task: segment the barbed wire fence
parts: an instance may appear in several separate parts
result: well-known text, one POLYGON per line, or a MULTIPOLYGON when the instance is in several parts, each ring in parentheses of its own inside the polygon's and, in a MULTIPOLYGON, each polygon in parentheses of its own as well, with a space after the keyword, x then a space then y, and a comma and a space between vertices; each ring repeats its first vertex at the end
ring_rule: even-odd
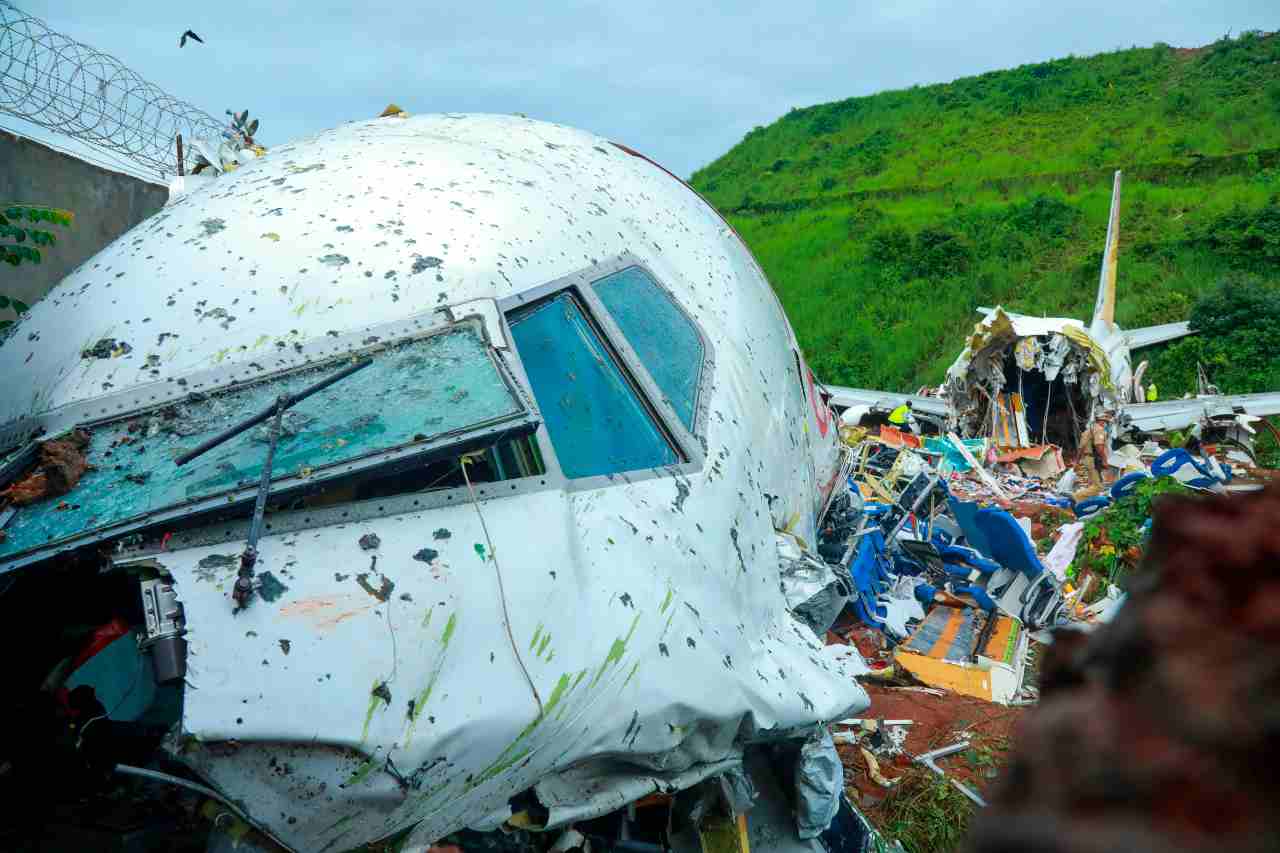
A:
POLYGON ((121 156, 146 172, 163 179, 178 174, 175 137, 219 139, 225 124, 192 104, 174 98, 124 65, 119 59, 50 29, 45 22, 26 13, 7 0, 0 0, 0 112, 89 144, 106 154, 121 156))

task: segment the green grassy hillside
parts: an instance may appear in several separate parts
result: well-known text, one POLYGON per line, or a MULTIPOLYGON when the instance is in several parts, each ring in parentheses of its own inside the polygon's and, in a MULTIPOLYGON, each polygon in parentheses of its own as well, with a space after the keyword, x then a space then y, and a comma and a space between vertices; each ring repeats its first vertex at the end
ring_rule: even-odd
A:
MULTIPOLYGON (((1251 288, 1280 283, 1280 37, 1254 33, 1191 51, 1164 46, 1049 62, 957 81, 794 110, 768 127, 755 129, 727 154, 693 175, 691 182, 727 215, 757 256, 778 291, 815 371, 827 382, 902 390, 938 381, 977 317, 974 307, 999 303, 1023 312, 1087 318, 1094 300, 1114 168, 1125 169, 1118 321, 1128 327, 1186 319, 1199 296, 1227 277, 1248 274, 1251 288)), ((1168 360, 1156 353, 1152 371, 1167 393, 1188 387, 1184 358, 1168 360), (1178 375, 1160 376, 1163 361, 1178 375)))

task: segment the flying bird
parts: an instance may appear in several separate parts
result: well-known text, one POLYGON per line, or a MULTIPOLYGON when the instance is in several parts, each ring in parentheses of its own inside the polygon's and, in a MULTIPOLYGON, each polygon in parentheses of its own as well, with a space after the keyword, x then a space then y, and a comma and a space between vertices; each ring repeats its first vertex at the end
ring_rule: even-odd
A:
POLYGON ((182 35, 180 39, 180 48, 185 46, 186 42, 190 38, 197 42, 204 43, 202 39, 192 30, 188 29, 182 35))

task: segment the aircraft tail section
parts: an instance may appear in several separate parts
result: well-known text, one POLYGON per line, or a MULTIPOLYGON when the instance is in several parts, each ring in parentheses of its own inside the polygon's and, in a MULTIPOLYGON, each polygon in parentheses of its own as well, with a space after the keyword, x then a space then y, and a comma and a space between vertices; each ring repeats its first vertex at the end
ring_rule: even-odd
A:
POLYGON ((1099 288, 1090 328, 1091 335, 1096 339, 1107 336, 1113 331, 1115 320, 1116 283, 1119 243, 1119 220, 1122 171, 1116 171, 1115 176, 1108 228, 1101 269, 1099 288))

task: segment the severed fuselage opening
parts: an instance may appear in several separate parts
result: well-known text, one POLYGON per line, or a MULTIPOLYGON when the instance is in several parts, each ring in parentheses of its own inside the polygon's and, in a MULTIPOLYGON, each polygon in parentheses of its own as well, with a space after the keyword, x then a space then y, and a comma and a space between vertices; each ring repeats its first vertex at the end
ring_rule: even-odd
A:
MULTIPOLYGON (((1026 433, 1018 432, 1022 444, 1006 446, 1056 445, 1068 452, 1075 451, 1080 433, 1084 430, 1091 401, 1087 389, 1082 387, 1077 372, 1059 370, 1051 377, 1043 365, 1026 369, 1018 363, 1017 354, 1012 350, 1006 352, 1004 363, 1004 384, 1001 390, 1006 401, 1014 400, 1011 395, 1019 396, 1026 433)), ((1038 339, 1021 339, 1025 341, 1034 341, 1038 339)))
POLYGON ((1055 444, 1071 457, 1077 451, 1080 436, 1090 422, 1103 385, 1105 362, 1086 342, 1068 334, 1047 330, 1042 334, 1018 334, 1008 321, 986 328, 971 341, 971 346, 949 371, 944 391, 951 402, 960 434, 969 438, 989 438, 1000 448, 1022 448, 1055 444))

